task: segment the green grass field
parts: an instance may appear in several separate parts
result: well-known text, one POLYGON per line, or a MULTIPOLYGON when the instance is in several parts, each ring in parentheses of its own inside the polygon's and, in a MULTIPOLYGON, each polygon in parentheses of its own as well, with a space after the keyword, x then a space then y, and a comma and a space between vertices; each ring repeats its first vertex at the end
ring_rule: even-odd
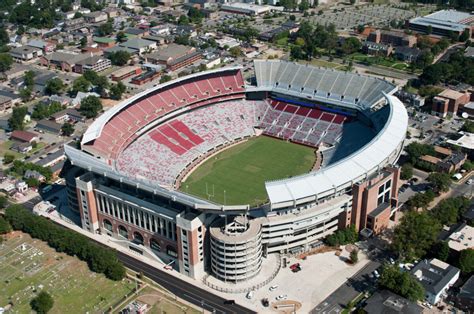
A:
POLYGON ((302 174, 310 171, 315 161, 316 156, 312 148, 264 136, 260 136, 230 148, 210 158, 196 169, 181 185, 181 190, 215 202, 229 205, 244 204, 256 205, 266 201, 267 197, 264 185, 265 181, 280 179, 302 174))

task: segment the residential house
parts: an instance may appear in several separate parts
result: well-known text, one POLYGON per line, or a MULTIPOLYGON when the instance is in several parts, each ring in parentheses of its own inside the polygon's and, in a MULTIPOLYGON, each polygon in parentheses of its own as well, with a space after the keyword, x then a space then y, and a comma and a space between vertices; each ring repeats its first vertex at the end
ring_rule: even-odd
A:
POLYGON ((386 290, 379 290, 373 294, 364 302, 365 306, 364 305, 363 309, 365 313, 376 314, 394 314, 398 313, 403 314, 419 314, 423 312, 423 308, 415 302, 413 302, 394 293, 390 291, 386 290))
POLYGON ((85 71, 89 70, 95 72, 100 72, 106 69, 111 67, 111 61, 108 59, 104 57, 91 55, 91 56, 84 59, 77 60, 75 64, 73 69, 75 73, 83 74, 85 71))
POLYGON ((391 55, 393 50, 393 46, 380 43, 376 43, 367 41, 365 42, 364 42, 362 47, 362 51, 368 55, 379 56, 387 57, 391 55))
POLYGON ((394 56, 399 60, 411 63, 416 62, 421 55, 421 50, 413 47, 397 46, 395 49, 394 56))
POLYGON ((62 125, 50 120, 45 119, 39 120, 36 125, 36 128, 47 132, 55 134, 59 134, 61 131, 61 129, 62 125))
POLYGON ((448 289, 459 279, 460 271, 459 269, 444 262, 437 259, 432 259, 430 260, 423 260, 413 267, 411 274, 415 276, 425 289, 425 298, 428 303, 435 305, 439 303, 446 295, 448 289))
POLYGON ((174 44, 169 45, 161 48, 155 52, 144 56, 146 61, 156 64, 161 64, 166 66, 169 70, 173 71, 191 64, 202 58, 202 53, 196 50, 196 48, 182 45, 174 44))
POLYGON ((108 48, 114 47, 116 43, 116 41, 114 38, 104 37, 93 37, 92 40, 95 44, 96 43, 99 48, 107 49, 108 48))
POLYGON ((14 130, 11 134, 10 139, 16 141, 30 143, 39 141, 39 137, 38 134, 32 132, 19 130, 14 130))
POLYGON ((142 39, 140 38, 133 38, 123 43, 120 43, 119 46, 125 48, 129 49, 140 55, 154 50, 158 47, 157 46, 156 42, 142 39))
POLYGON ((19 143, 21 142, 16 142, 14 143, 13 143, 10 149, 13 151, 20 153, 26 154, 27 153, 33 149, 33 147, 31 143, 27 142, 19 143))
POLYGON ((0 95, 0 115, 8 113, 12 111, 13 104, 11 98, 6 96, 0 95))
POLYGON ((456 308, 467 313, 471 313, 474 308, 474 275, 473 275, 463 284, 465 285, 461 286, 458 293, 456 293, 452 299, 452 302, 453 300, 456 307, 456 308))
POLYGON ((66 122, 74 122, 85 121, 85 119, 83 115, 77 110, 72 108, 67 108, 52 115, 52 118, 56 123, 60 124, 64 124, 66 122))
POLYGON ((42 174, 35 170, 27 170, 24 175, 25 180, 26 179, 28 179, 32 178, 38 180, 39 182, 43 182, 47 179, 42 174))
POLYGON ((40 49, 34 47, 26 46, 22 46, 20 47, 14 48, 9 51, 9 53, 15 62, 21 63, 24 62, 28 62, 33 60, 43 55, 43 51, 40 49))
POLYGON ((59 69, 66 72, 72 72, 77 59, 80 54, 69 52, 58 51, 48 55, 43 56, 40 60, 41 65, 45 66, 50 68, 59 69))
POLYGON ((27 45, 34 48, 41 49, 43 53, 43 54, 52 53, 56 47, 56 46, 54 43, 46 41, 33 39, 35 40, 33 40, 29 41, 27 45))
POLYGON ((141 38, 144 36, 149 35, 149 31, 147 29, 137 28, 133 27, 135 28, 128 28, 124 30, 124 33, 128 36, 132 38, 135 37, 141 38))
POLYGON ((108 16, 105 12, 99 11, 95 11, 83 15, 86 22, 91 23, 97 23, 106 22, 108 18, 108 16))

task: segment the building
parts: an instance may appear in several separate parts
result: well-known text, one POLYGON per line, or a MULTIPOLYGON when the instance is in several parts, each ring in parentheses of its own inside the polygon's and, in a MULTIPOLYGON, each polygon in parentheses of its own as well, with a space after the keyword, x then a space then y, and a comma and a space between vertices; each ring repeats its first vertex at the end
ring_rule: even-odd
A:
POLYGON ((40 139, 39 138, 38 134, 31 132, 19 130, 14 130, 11 134, 10 139, 13 140, 21 142, 25 142, 29 143, 36 142, 40 139))
POLYGON ((425 260, 421 261, 416 265, 413 268, 410 272, 418 279, 425 289, 425 297, 426 301, 433 305, 438 304, 441 300, 445 298, 448 289, 459 279, 460 271, 459 269, 437 259, 432 259, 430 260, 425 260))
POLYGON ((273 11, 277 11, 279 7, 274 7, 266 5, 259 5, 247 3, 239 2, 233 2, 229 3, 222 4, 220 9, 223 11, 239 14, 254 16, 262 15, 273 11))
POLYGON ((132 27, 130 28, 126 28, 124 31, 125 34, 128 35, 129 39, 131 37, 137 37, 141 38, 144 36, 149 35, 149 31, 146 29, 132 27))
POLYGON ((467 47, 464 53, 464 55, 465 57, 474 58, 474 47, 470 46, 468 47, 467 47))
POLYGON ((367 54, 370 55, 387 57, 391 55, 393 51, 393 47, 390 45, 380 43, 376 43, 367 41, 363 43, 362 47, 362 51, 367 54))
POLYGON ((126 66, 114 71, 111 75, 111 79, 116 82, 121 81, 129 77, 141 74, 142 70, 140 67, 136 66, 126 66))
POLYGON ((474 228, 464 223, 463 223, 452 233, 447 240, 449 245, 450 249, 458 253, 463 250, 468 249, 474 249, 474 228))
POLYGON ((123 43, 118 44, 120 47, 128 49, 140 55, 154 50, 158 47, 157 46, 156 42, 142 39, 140 38, 133 38, 123 43))
POLYGON ((19 153, 25 154, 29 152, 33 149, 32 144, 28 142, 14 142, 10 149, 19 153))
POLYGON ((99 48, 105 49, 114 47, 116 43, 116 40, 112 38, 106 37, 93 37, 93 42, 96 43, 99 48))
POLYGON ((12 110, 13 105, 12 100, 11 98, 3 95, 0 95, 0 114, 3 114, 11 112, 12 110))
POLYGON ((363 308, 366 313, 375 314, 393 314, 397 313, 404 314, 419 314, 423 312, 423 308, 416 303, 411 301, 396 294, 390 291, 386 290, 380 290, 371 295, 365 302, 366 305, 363 308))
POLYGON ((57 123, 59 124, 63 124, 66 122, 70 122, 74 123, 82 121, 85 121, 85 117, 77 110, 72 108, 67 108, 52 115, 52 119, 57 123))
POLYGON ((22 46, 20 47, 14 48, 9 51, 10 54, 14 61, 19 63, 32 61, 33 60, 43 55, 43 51, 41 49, 33 47, 27 46, 22 46))
POLYGON ((416 62, 421 55, 422 54, 420 49, 414 47, 402 46, 396 46, 394 52, 394 56, 398 59, 402 61, 409 62, 409 63, 416 62))
POLYGON ((36 125, 36 128, 47 132, 55 134, 59 134, 61 131, 61 129, 62 125, 50 120, 45 119, 39 120, 36 125))
POLYGON ((40 58, 40 64, 49 68, 59 69, 66 72, 72 72, 74 66, 77 59, 79 59, 79 54, 68 52, 58 51, 48 55, 46 55, 40 58))
POLYGON ((44 54, 52 53, 56 47, 56 46, 54 43, 46 41, 33 39, 35 40, 33 40, 29 41, 27 45, 30 47, 41 49, 44 54))
POLYGON ((472 27, 474 20, 474 15, 467 12, 463 12, 454 10, 441 10, 423 17, 416 17, 408 21, 408 25, 409 29, 415 31, 423 33, 449 37, 453 33, 459 36, 462 33, 467 30, 472 37, 472 27))
POLYGON ((463 152, 467 154, 469 159, 473 159, 474 157, 474 135, 473 133, 463 132, 459 132, 458 135, 459 137, 456 139, 448 139, 446 142, 447 144, 460 148, 463 152))
POLYGON ((460 310, 465 312, 468 313, 474 308, 474 275, 468 279, 460 289, 458 293, 455 294, 451 300, 454 301, 455 306, 460 310))
MULTIPOLYGON (((200 280, 209 275, 223 282, 244 284, 262 270, 268 254, 291 254, 309 250, 320 244, 323 238, 341 228, 357 223, 358 227, 380 232, 398 208, 399 169, 394 166, 402 151, 408 125, 408 116, 404 105, 393 94, 397 89, 395 85, 377 78, 341 71, 322 69, 290 62, 254 60, 255 78, 253 85, 245 83, 241 67, 227 67, 196 73, 157 85, 121 102, 96 119, 83 135, 80 148, 66 144, 65 152, 71 165, 67 172, 67 193, 71 208, 80 212, 82 229, 102 236, 134 252, 170 265, 182 274, 200 280), (178 181, 212 152, 256 135, 255 128, 262 128, 265 118, 259 119, 254 114, 263 115, 270 111, 289 119, 293 116, 302 123, 310 115, 316 119, 322 130, 314 135, 313 147, 321 142, 335 145, 348 118, 360 121, 351 132, 351 149, 342 153, 338 162, 327 164, 306 174, 264 183, 267 199, 266 204, 220 204, 180 191, 178 181), (189 139, 187 153, 173 145, 174 139, 163 140, 162 153, 148 150, 147 138, 138 135, 142 130, 162 127, 169 122, 189 139), (194 121, 214 130, 212 140, 199 140, 202 131, 192 131, 194 121), (146 160, 153 165, 144 171, 132 169, 146 160), (123 152, 133 146, 137 150, 130 153, 133 159, 121 159, 123 152), (280 102, 289 112, 273 112, 280 102), (228 105, 228 111, 222 107, 214 113, 214 107, 228 105), (363 139, 366 132, 371 135, 363 139)), ((294 136, 293 141, 303 144, 312 127, 294 136)), ((295 130, 303 130, 296 123, 295 130)))
POLYGON ((30 179, 30 178, 38 180, 39 182, 43 182, 47 179, 42 174, 35 170, 26 170, 25 175, 24 173, 24 178, 26 179, 30 179))
POLYGON ((86 71, 100 72, 111 67, 111 65, 112 65, 110 60, 104 57, 100 56, 94 56, 91 54, 92 55, 88 57, 83 59, 77 60, 74 66, 73 71, 76 73, 82 74, 86 71))
POLYGON ((450 149, 438 146, 434 146, 435 154, 437 156, 423 155, 420 159, 434 166, 438 172, 449 173, 455 172, 460 170, 462 166, 467 159, 467 155, 462 152, 454 151, 450 149))
POLYGON ((446 89, 439 94, 433 98, 432 110, 431 114, 441 117, 446 117, 448 113, 453 114, 457 114, 459 109, 470 101, 470 94, 456 91, 450 89, 446 89))
POLYGON ((406 34, 403 32, 395 31, 379 30, 375 30, 368 35, 367 41, 378 43, 388 44, 394 46, 413 47, 417 42, 416 36, 406 34))
POLYGON ((370 180, 354 185, 353 190, 353 197, 352 210, 341 214, 340 222, 343 224, 339 227, 347 227, 355 224, 356 230, 369 229, 375 234, 379 234, 383 230, 388 227, 390 218, 394 212, 398 207, 398 192, 400 184, 400 170, 397 168, 388 168, 379 175, 370 180))
POLYGON ((193 47, 175 44, 171 44, 167 46, 160 48, 156 52, 146 55, 145 56, 146 61, 156 64, 161 64, 165 66, 170 70, 173 71, 191 64, 202 58, 202 53, 198 51, 193 47))
POLYGON ((95 11, 83 15, 86 22, 91 23, 95 23, 106 22, 108 18, 107 14, 101 11, 95 11))

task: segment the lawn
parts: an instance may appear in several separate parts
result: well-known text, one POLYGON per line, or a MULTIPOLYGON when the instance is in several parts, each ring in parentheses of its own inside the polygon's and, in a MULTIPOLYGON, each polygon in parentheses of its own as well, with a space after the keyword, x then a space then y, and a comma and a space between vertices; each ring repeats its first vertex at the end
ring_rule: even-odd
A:
POLYGON ((344 67, 345 66, 338 63, 332 62, 331 62, 319 59, 313 59, 309 62, 305 60, 298 61, 301 63, 306 64, 308 63, 314 66, 319 67, 324 67, 329 68, 340 69, 344 67))
POLYGON ((117 282, 112 281, 99 274, 89 271, 87 265, 76 258, 55 251, 40 240, 32 239, 29 235, 16 231, 15 234, 0 246, 0 306, 6 306, 10 300, 14 305, 10 313, 30 313, 31 311, 29 303, 39 290, 44 290, 51 294, 54 300, 54 306, 50 313, 101 313, 115 305, 134 288, 134 284, 128 280, 117 282))
POLYGON ((181 185, 181 190, 218 203, 230 205, 243 204, 257 205, 266 201, 267 197, 264 182, 271 180, 281 179, 309 172, 315 161, 315 154, 312 148, 264 136, 260 136, 230 148, 210 158, 197 168, 181 185))

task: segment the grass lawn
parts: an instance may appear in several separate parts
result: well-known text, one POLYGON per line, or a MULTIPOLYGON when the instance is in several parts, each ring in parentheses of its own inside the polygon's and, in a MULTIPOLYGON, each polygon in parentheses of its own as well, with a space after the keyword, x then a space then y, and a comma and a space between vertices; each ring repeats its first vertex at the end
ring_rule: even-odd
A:
POLYGON ((62 253, 58 253, 40 240, 33 239, 28 235, 20 232, 16 232, 0 246, 0 306, 5 306, 11 300, 14 305, 10 313, 30 313, 31 311, 29 303, 41 288, 51 294, 54 300, 54 306, 50 313, 102 313, 118 303, 122 298, 134 288, 134 284, 127 279, 120 282, 111 281, 102 275, 91 272, 85 263, 75 258, 62 253))
POLYGON ((210 158, 196 169, 181 185, 181 190, 215 202, 231 205, 240 204, 248 204, 255 205, 265 202, 267 198, 264 182, 271 180, 281 179, 305 173, 311 170, 315 160, 314 149, 265 136, 259 136, 224 151, 210 158), (214 196, 208 197, 206 191, 206 182, 208 189, 208 193, 214 196), (224 201, 224 190, 226 192, 224 201))
POLYGON ((137 300, 142 303, 148 304, 150 309, 148 313, 152 314, 171 313, 184 313, 197 314, 201 312, 193 308, 180 303, 176 301, 172 298, 150 287, 146 287, 141 291, 136 299, 137 300))
MULTIPOLYGON (((319 59, 313 59, 308 63, 314 66, 321 67, 331 68, 338 69, 345 67, 345 66, 338 63, 332 62, 327 61, 319 59)), ((300 61, 300 63, 304 63, 305 64, 309 62, 305 60, 304 60, 300 61)))

